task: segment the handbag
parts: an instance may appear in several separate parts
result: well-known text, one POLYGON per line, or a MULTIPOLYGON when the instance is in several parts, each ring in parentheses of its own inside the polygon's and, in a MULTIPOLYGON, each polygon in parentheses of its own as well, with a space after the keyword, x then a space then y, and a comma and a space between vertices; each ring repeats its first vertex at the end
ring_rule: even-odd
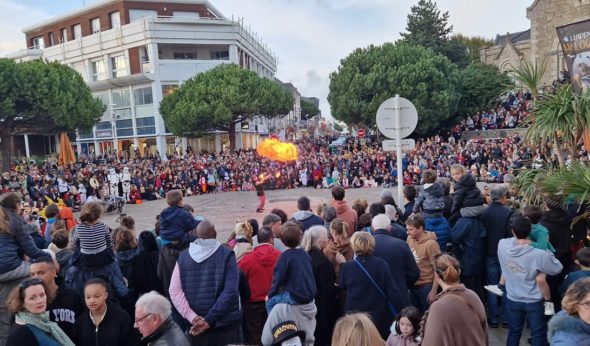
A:
POLYGON ((368 272, 357 258, 353 259, 359 266, 369 279, 372 283, 374 286, 387 302, 389 308, 391 312, 394 317, 398 315, 397 311, 389 299, 380 287, 368 272))

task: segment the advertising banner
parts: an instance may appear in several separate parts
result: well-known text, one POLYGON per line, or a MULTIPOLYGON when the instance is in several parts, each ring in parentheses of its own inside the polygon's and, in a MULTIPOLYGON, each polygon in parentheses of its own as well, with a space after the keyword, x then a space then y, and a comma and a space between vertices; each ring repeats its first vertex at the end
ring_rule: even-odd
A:
POLYGON ((557 32, 562 48, 564 56, 575 92, 579 94, 583 90, 587 90, 590 85, 590 20, 583 21, 563 26, 556 28, 557 32))

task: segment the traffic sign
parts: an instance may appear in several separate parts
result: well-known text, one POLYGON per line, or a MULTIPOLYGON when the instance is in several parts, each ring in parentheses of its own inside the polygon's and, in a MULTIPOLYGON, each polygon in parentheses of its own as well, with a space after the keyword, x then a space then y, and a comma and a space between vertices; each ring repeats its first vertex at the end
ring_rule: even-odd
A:
MULTIPOLYGON (((381 104, 377 112, 376 119, 377 126, 381 133, 386 137, 393 139, 397 137, 396 130, 397 130, 394 103, 395 98, 389 98, 381 104)), ((401 138, 404 138, 410 135, 416 128, 418 120, 418 114, 416 108, 409 100, 399 97, 399 105, 401 132, 401 138)))
MULTIPOLYGON (((383 147, 383 151, 393 151, 397 150, 398 146, 397 145, 397 140, 384 140, 382 143, 383 147)), ((415 140, 410 138, 411 139, 403 139, 399 142, 401 142, 401 149, 404 150, 409 150, 415 148, 415 140)))
POLYGON ((365 135, 365 130, 363 129, 359 129, 357 133, 358 137, 359 137, 363 138, 365 135))

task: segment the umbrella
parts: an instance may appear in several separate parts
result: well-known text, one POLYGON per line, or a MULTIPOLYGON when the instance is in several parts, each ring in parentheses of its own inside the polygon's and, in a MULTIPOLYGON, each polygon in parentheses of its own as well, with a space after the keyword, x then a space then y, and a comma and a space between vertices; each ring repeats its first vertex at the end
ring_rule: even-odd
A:
POLYGON ((60 135, 59 158, 59 164, 62 165, 68 164, 76 162, 75 154, 72 148, 71 143, 67 134, 64 132, 60 135))

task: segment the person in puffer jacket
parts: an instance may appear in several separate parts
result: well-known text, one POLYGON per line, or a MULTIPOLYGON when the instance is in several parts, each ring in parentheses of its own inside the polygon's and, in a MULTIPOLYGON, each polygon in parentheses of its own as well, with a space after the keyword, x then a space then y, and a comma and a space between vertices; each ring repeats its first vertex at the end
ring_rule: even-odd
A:
POLYGON ((452 226, 459 217, 476 217, 480 215, 485 208, 483 195, 477 186, 475 178, 471 174, 466 171, 464 166, 457 164, 451 167, 451 174, 454 181, 455 181, 453 199, 453 205, 451 211, 451 217, 449 218, 449 222, 452 226))
POLYGON ((418 213, 422 211, 425 224, 425 229, 435 233, 439 244, 440 249, 445 250, 449 241, 449 233, 450 229, 448 221, 444 218, 443 214, 445 206, 444 194, 444 190, 442 185, 436 182, 437 176, 435 171, 430 169, 423 172, 423 185, 420 189, 419 195, 416 199, 413 209, 413 213, 418 213))
POLYGON ((548 339, 552 345, 562 346, 571 345, 585 346, 590 345, 590 278, 584 278, 576 281, 569 287, 562 301, 562 311, 552 317, 548 324, 548 339))
POLYGON ((43 258, 50 259, 49 254, 37 248, 30 234, 24 230, 24 220, 18 215, 17 210, 19 206, 20 200, 17 194, 11 192, 0 195, 0 250, 0 291, 0 331, 0 345, 5 344, 12 322, 12 314, 7 311, 5 303, 10 292, 25 278, 29 276, 29 262, 22 260, 25 254, 32 259, 43 258))

